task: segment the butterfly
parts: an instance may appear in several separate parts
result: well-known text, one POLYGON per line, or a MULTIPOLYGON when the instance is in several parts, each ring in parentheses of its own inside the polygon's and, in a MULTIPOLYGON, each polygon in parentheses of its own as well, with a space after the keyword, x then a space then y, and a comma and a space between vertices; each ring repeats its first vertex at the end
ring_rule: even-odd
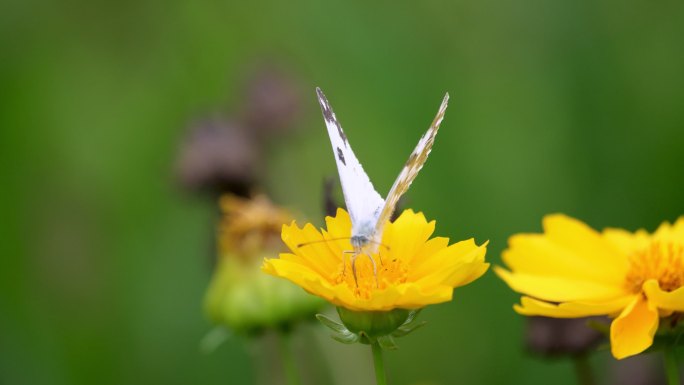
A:
POLYGON ((351 219, 352 227, 350 242, 353 248, 351 260, 352 269, 356 280, 355 260, 358 255, 365 254, 371 259, 376 274, 376 265, 372 255, 378 251, 384 227, 394 213, 399 199, 407 190, 426 161, 434 143, 435 138, 446 111, 449 97, 448 92, 444 97, 438 112, 429 128, 421 138, 391 188, 385 201, 375 189, 354 153, 342 128, 327 99, 319 87, 316 91, 326 125, 335 158, 347 209, 351 219))

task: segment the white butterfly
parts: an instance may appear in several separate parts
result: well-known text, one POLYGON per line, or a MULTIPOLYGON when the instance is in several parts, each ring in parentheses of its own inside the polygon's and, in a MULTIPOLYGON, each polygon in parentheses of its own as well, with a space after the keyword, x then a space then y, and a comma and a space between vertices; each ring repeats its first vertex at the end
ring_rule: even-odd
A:
POLYGON ((433 145, 434 140, 444 116, 449 97, 448 92, 444 98, 436 116, 427 131, 421 138, 390 190, 385 201, 374 188, 369 178, 354 154, 342 129, 327 99, 321 90, 317 87, 316 91, 326 124, 336 162, 346 204, 352 223, 351 245, 354 249, 351 263, 356 278, 354 261, 358 255, 365 254, 371 258, 375 271, 375 262, 371 255, 376 252, 381 241, 384 226, 394 212, 399 199, 408 189, 427 159, 433 145))

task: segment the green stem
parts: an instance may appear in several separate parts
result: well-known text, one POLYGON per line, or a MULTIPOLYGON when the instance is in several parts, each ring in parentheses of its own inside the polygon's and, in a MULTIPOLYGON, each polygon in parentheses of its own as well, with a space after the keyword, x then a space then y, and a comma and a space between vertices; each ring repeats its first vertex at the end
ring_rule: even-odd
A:
POLYGON ((676 354, 676 346, 667 346, 664 350, 664 356, 666 373, 668 385, 680 385, 680 376, 678 364, 676 354))
POLYGON ((382 349, 377 341, 371 344, 374 366, 375 367, 376 383, 378 385, 385 385, 387 384, 382 353, 382 349))
POLYGON ((574 356, 573 360, 574 368, 577 379, 578 384, 583 385, 595 385, 596 383, 588 358, 587 354, 582 354, 574 356))
POLYGON ((279 333, 279 342, 281 358, 284 370, 288 385, 300 385, 298 371, 295 364, 292 352, 291 340, 291 336, 289 332, 285 331, 279 333))

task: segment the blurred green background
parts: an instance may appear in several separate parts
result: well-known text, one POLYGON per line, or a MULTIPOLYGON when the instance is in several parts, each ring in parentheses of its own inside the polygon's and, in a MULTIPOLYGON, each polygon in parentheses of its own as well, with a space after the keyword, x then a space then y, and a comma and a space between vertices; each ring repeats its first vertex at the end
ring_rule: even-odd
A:
MULTIPOLYGON (((186 193, 177 183, 174 169, 183 137, 194 120, 218 114, 231 115, 240 105, 240 88, 251 69, 265 62, 290 72, 303 92, 297 133, 271 143, 265 159, 266 187, 275 200, 321 224, 321 179, 337 173, 313 88, 319 85, 328 96, 358 156, 379 191, 384 194, 435 113, 445 91, 451 94, 450 106, 430 159, 408 195, 407 205, 437 220, 437 234, 490 242, 488 260, 496 263, 510 233, 539 230, 543 214, 560 211, 582 219, 594 227, 655 228, 662 220, 673 220, 684 212, 684 1, 564 0, 554 1, 473 0, 408 2, 351 2, 101 1, 66 0, 58 2, 5 0, 0 7, 0 165, 2 178, 0 264, 0 384, 239 384, 256 382, 256 371, 279 370, 278 360, 266 347, 235 337, 208 356, 198 352, 199 341, 210 328, 200 304, 211 273, 216 204, 213 198, 186 193)), ((421 315, 430 325, 399 341, 400 350, 385 355, 391 384, 518 384, 575 383, 569 361, 544 362, 523 352, 524 320, 510 309, 517 297, 490 272, 470 286, 456 290, 453 302, 430 307, 421 315)), ((340 346, 313 324, 302 329, 296 341, 301 367, 329 365, 339 383, 371 383, 370 352, 363 346, 340 346)), ((593 362, 598 367, 611 361, 604 351, 593 362)))

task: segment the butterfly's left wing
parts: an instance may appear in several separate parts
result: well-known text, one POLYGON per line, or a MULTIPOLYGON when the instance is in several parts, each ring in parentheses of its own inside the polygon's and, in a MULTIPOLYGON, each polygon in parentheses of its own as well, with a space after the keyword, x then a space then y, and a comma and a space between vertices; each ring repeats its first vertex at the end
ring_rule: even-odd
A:
POLYGON ((352 224, 352 235, 361 235, 370 236, 384 203, 383 199, 374 188, 369 178, 352 150, 347 138, 327 99, 321 90, 317 87, 316 91, 328 132, 336 162, 346 205, 352 224))
MULTIPOLYGON (((376 238, 381 238, 384 226, 390 219, 395 209, 400 197, 406 192, 411 184, 426 161, 431 150, 440 125, 444 117, 449 98, 448 92, 444 98, 436 116, 427 131, 420 139, 414 150, 388 193, 385 203, 377 221, 374 234, 376 238)), ((376 239, 379 243, 380 239, 376 239)))

